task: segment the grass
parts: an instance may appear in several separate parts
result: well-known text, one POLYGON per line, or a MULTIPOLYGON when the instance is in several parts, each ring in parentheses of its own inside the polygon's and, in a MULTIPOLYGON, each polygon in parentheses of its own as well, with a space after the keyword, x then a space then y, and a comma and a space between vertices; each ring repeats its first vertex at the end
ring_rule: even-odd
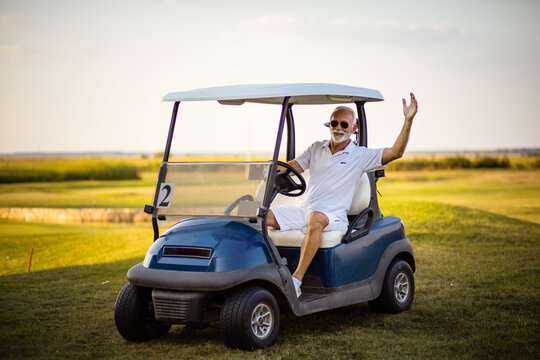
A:
POLYGON ((153 237, 153 230, 149 224, 125 224, 121 225, 105 224, 66 225, 27 223, 4 221, 0 221, 0 275, 24 272, 27 268, 30 249, 34 248, 31 271, 37 271, 68 266, 104 263, 144 255, 153 237))
MULTIPOLYGON (((434 201, 484 210, 533 222, 540 223, 540 170, 488 170, 387 171, 387 177, 380 180, 378 186, 382 196, 380 203, 384 213, 386 200, 407 199, 434 201)), ((106 181, 89 181, 42 183, 0 184, 0 207, 42 207, 65 208, 133 208, 142 209, 146 203, 151 205, 155 189, 156 172, 143 172, 140 180, 106 181)), ((224 181, 224 176, 214 178, 216 184, 224 181)), ((229 199, 232 195, 221 194, 229 199)), ((196 190, 187 194, 196 194, 196 190)), ((207 179, 205 184, 210 184, 207 179)), ((200 197, 196 201, 200 203, 200 197)))
MULTIPOLYGON (((51 183, 43 182, 37 183, 0 184, 0 207, 32 207, 65 208, 143 208, 145 204, 151 204, 154 196, 157 173, 148 172, 142 174, 142 180, 57 182, 51 183)), ((182 185, 182 191, 178 190, 174 192, 184 199, 182 205, 190 207, 220 204, 228 205, 231 200, 243 195, 250 191, 255 191, 258 183, 252 188, 244 173, 211 172, 197 173, 186 172, 178 174, 167 180, 176 183, 177 189, 182 185)))
MULTIPOLYGON (((299 318, 284 313, 277 343, 271 348, 253 352, 244 352, 224 347, 218 329, 195 330, 176 325, 164 338, 141 344, 125 342, 116 331, 113 318, 115 298, 125 282, 126 271, 142 259, 152 237, 150 225, 60 225, 0 222, 0 320, 0 358, 90 358, 145 359, 149 358, 232 359, 395 359, 535 359, 540 350, 540 227, 538 202, 540 198, 538 171, 473 170, 475 171, 387 172, 388 178, 380 180, 381 206, 384 214, 401 216, 412 242, 417 262, 415 299, 411 310, 397 315, 384 315, 370 311, 366 303, 299 318), (25 273, 30 247, 35 247, 33 272, 25 273)), ((99 193, 100 187, 91 182, 75 183, 99 193)), ((125 182, 140 190, 154 185, 125 182)), ((102 192, 109 192, 114 182, 104 182, 102 192)))
MULTIPOLYGON (((0 357, 19 358, 100 358, 291 359, 306 357, 333 359, 381 359, 535 358, 539 350, 538 308, 540 304, 539 278, 540 238, 540 225, 486 212, 432 202, 400 200, 387 205, 389 212, 401 214, 414 245, 417 262, 415 302, 411 310, 398 315, 385 315, 372 312, 363 304, 300 318, 284 314, 278 341, 272 348, 251 353, 228 349, 223 345, 218 330, 213 328, 195 331, 176 325, 165 338, 142 344, 127 343, 115 331, 113 316, 115 297, 125 282, 125 271, 140 260, 149 242, 128 239, 112 242, 124 229, 91 228, 90 232, 103 239, 98 245, 141 256, 101 264, 63 267, 40 271, 2 276, 0 284, 0 343, 4 344, 0 352, 0 357)), ((44 239, 52 232, 48 226, 32 224, 29 235, 18 234, 19 241, 28 243, 29 239, 44 239)), ((64 264, 76 263, 74 257, 61 251, 62 237, 52 245, 64 264)), ((82 235, 87 229, 57 224, 60 231, 82 235)), ((147 230, 141 229, 140 238, 150 238, 147 230)), ((16 224, 22 233, 27 224, 16 224)), ((91 262, 99 263, 100 259, 94 258, 91 262)))
POLYGON ((456 156, 440 155, 406 156, 399 161, 390 163, 387 167, 393 171, 422 170, 460 169, 495 169, 497 168, 522 170, 527 169, 540 169, 540 158, 538 155, 532 156, 525 156, 513 155, 511 156, 501 155, 490 156, 478 154, 476 155, 460 155, 456 156))
POLYGON ((115 159, 93 159, 75 158, 71 159, 45 158, 0 158, 0 183, 42 182, 45 181, 65 181, 88 180, 92 179, 101 180, 111 180, 138 179, 137 169, 135 165, 127 162, 115 159))
MULTIPOLYGON (((69 181, 92 180, 121 180, 138 179, 141 172, 157 172, 160 165, 160 158, 64 158, 0 157, 0 184, 11 183, 69 181)), ((480 168, 510 168, 519 170, 530 169, 540 169, 540 156, 487 156, 478 154, 474 156, 408 156, 401 160, 387 165, 391 171, 410 170, 459 169, 480 168)), ((192 156, 172 157, 169 161, 178 162, 216 162, 245 161, 244 156, 192 156)), ((260 155, 254 157, 250 161, 266 161, 270 159, 270 155, 260 155)))
POLYGON ((37 207, 60 208, 143 208, 145 204, 151 204, 154 195, 157 172, 141 174, 142 180, 128 180, 108 181, 102 180, 67 182, 45 182, 10 184, 0 184, 0 207, 37 207))
POLYGON ((379 181, 378 188, 382 196, 379 201, 384 214, 385 203, 397 200, 419 200, 434 201, 487 211, 540 224, 540 171, 498 170, 440 170, 436 171, 387 172, 387 177, 379 181))

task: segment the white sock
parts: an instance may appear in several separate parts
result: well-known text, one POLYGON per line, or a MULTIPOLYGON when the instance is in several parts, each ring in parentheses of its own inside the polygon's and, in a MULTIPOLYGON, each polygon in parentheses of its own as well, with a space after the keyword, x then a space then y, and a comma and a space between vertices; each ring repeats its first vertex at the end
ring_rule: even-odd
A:
POLYGON ((294 288, 295 286, 295 290, 297 298, 299 298, 300 297, 302 293, 301 290, 301 286, 302 282, 296 278, 294 277, 292 277, 294 288))

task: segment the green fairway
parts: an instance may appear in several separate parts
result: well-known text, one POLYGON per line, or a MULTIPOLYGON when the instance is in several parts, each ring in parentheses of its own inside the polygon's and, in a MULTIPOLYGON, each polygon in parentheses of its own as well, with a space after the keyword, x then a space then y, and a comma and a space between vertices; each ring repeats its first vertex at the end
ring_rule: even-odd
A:
POLYGON ((379 201, 384 214, 386 203, 390 204, 396 200, 411 200, 434 201, 488 211, 499 214, 540 224, 540 171, 536 170, 528 171, 506 170, 439 170, 433 171, 387 172, 387 177, 380 180, 378 184, 379 191, 382 196, 379 201))
POLYGON ((157 173, 147 173, 142 175, 142 180, 122 180, 112 181, 100 180, 88 181, 25 183, 9 184, 0 184, 0 207, 31 207, 64 208, 143 208, 144 204, 151 203, 154 192, 157 173))
MULTIPOLYGON (((433 201, 479 209, 533 222, 540 223, 540 170, 471 170, 395 171, 388 170, 386 178, 380 179, 378 187, 382 197, 380 201, 383 212, 385 212, 385 203, 395 199, 433 201)), ((134 208, 141 209, 152 202, 155 189, 155 172, 142 173, 142 180, 100 181, 82 181, 45 183, 0 184, 0 207, 104 208, 134 208)), ((224 179, 216 176, 216 184, 224 179)), ((189 195, 197 193, 195 188, 189 195)))
MULTIPOLYGON (((539 171, 523 171, 469 170, 453 172, 446 171, 389 173, 379 183, 382 196, 380 202, 383 214, 401 217, 414 248, 417 266, 415 299, 411 310, 397 315, 385 315, 372 312, 366 303, 299 318, 289 313, 283 315, 278 341, 273 347, 255 352, 243 352, 225 347, 216 328, 198 330, 175 325, 164 338, 141 344, 128 343, 117 333, 114 323, 114 305, 116 296, 126 281, 126 270, 142 260, 153 236, 150 225, 70 225, 0 222, 0 358, 62 358, 85 359, 101 358, 160 359, 398 359, 535 359, 540 351, 540 268, 539 171), (25 273, 30 247, 35 247, 31 273, 25 273)), ((83 196, 86 185, 98 192, 131 184, 135 188, 153 190, 150 181, 142 179, 137 182, 104 182, 98 187, 95 182, 79 182, 76 190, 83 196)))
POLYGON ((129 259, 94 265, 64 267, 1 277, 0 291, 1 357, 22 358, 127 358, 286 359, 308 357, 339 359, 403 358, 408 359, 496 358, 535 358, 539 350, 538 308, 540 304, 540 263, 540 225, 487 212, 429 202, 399 200, 387 204, 387 211, 401 215, 413 244, 417 260, 417 292, 412 309, 399 315, 383 315, 371 312, 365 304, 299 318, 288 314, 284 316, 277 344, 269 349, 250 353, 227 349, 223 344, 218 330, 213 328, 196 331, 176 325, 165 338, 142 344, 129 344, 116 333, 113 317, 115 297, 125 282, 125 274, 128 268, 142 259, 146 246, 150 243, 147 229, 127 229, 123 226, 95 227, 63 225, 41 225, 1 224, 13 227, 12 246, 17 242, 29 245, 29 239, 45 242, 49 248, 51 263, 70 265, 78 263, 77 257, 66 251, 66 243, 80 250, 80 257, 88 256, 87 263, 100 263, 108 260, 93 256, 103 251, 119 254, 124 248, 129 259), (90 248, 85 233, 104 238, 95 249, 90 248), (46 242, 48 237, 58 240, 46 242))
POLYGON ((151 226, 147 224, 136 224, 114 225, 110 224, 100 225, 95 224, 73 225, 44 224, 0 221, 0 271, 0 275, 18 273, 26 271, 29 259, 30 249, 34 248, 31 269, 34 271, 76 265, 83 265, 109 262, 137 256, 143 257, 153 238, 153 232, 151 226))

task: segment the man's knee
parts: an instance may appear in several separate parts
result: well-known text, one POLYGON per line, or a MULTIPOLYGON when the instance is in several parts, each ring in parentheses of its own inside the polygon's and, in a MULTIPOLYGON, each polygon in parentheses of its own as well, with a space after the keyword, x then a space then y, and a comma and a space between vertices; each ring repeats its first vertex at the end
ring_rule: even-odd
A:
POLYGON ((268 212, 267 221, 267 225, 279 230, 280 228, 280 227, 272 211, 270 209, 268 212))
POLYGON ((327 216, 323 213, 322 212, 314 211, 309 215, 307 225, 308 231, 321 231, 329 224, 329 220, 327 216))

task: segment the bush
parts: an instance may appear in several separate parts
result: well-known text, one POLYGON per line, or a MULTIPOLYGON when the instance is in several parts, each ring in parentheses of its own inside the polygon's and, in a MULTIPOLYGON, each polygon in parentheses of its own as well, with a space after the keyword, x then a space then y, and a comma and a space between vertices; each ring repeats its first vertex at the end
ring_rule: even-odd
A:
POLYGON ((424 157, 406 158, 390 163, 386 168, 390 170, 427 170, 450 169, 490 168, 520 168, 525 169, 540 168, 540 158, 521 163, 513 159, 513 163, 506 157, 478 156, 474 158, 463 156, 436 157, 432 156, 430 157, 424 157))
POLYGON ((474 163, 474 167, 477 168, 510 168, 510 164, 509 159, 505 157, 500 159, 499 158, 484 156, 476 159, 475 159, 474 163))
POLYGON ((40 182, 63 181, 86 180, 120 180, 139 179, 136 166, 123 161, 113 160, 88 159, 4 159, 0 161, 0 183, 40 182))
POLYGON ((449 157, 443 158, 442 157, 441 162, 444 166, 444 168, 457 169, 470 168, 472 167, 472 163, 468 158, 461 156, 456 156, 454 157, 449 157))
POLYGON ((427 158, 413 158, 402 161, 400 160, 390 163, 387 167, 387 169, 392 170, 413 170, 432 169, 436 169, 437 165, 435 161, 427 158))

